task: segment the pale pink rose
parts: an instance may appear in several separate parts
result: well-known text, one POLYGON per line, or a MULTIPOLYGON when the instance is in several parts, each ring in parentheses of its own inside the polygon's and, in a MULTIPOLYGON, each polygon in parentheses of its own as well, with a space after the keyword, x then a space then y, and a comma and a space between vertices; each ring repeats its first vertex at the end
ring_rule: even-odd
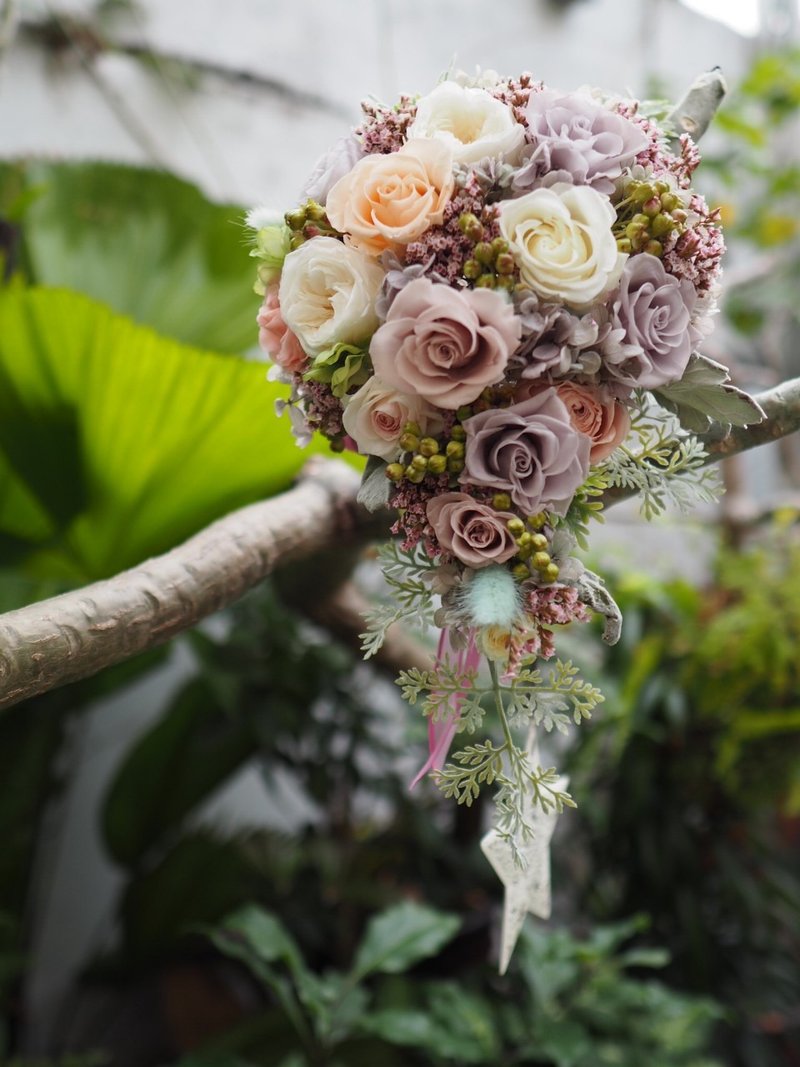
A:
POLYGON ((592 443, 589 455, 590 463, 597 464, 611 454, 625 438, 630 428, 630 417, 627 408, 615 398, 607 395, 601 390, 564 381, 556 386, 556 392, 568 410, 574 428, 589 437, 592 443))
POLYGON ((259 343, 261 347, 274 362, 290 373, 303 370, 308 362, 308 358, 294 333, 288 327, 282 318, 278 295, 278 286, 270 286, 267 291, 257 317, 259 329, 259 343))
MULTIPOLYGON (((566 381, 555 385, 556 393, 565 405, 574 429, 590 438, 591 444, 589 455, 590 463, 597 464, 607 457, 624 440, 630 428, 630 415, 624 404, 601 388, 581 385, 566 381)), ((553 387, 543 383, 522 381, 515 392, 516 403, 527 400, 553 387)))
POLYGON ((419 425, 422 436, 434 435, 443 429, 442 416, 419 396, 403 395, 374 375, 355 393, 347 398, 342 420, 345 431, 356 443, 360 452, 367 455, 374 455, 389 460, 396 458, 401 450, 398 442, 407 422, 415 422, 419 425))
POLYGON ((379 256, 388 249, 398 253, 431 226, 442 222, 444 211, 454 187, 452 148, 437 139, 413 139, 395 153, 369 155, 357 162, 351 171, 339 179, 327 195, 326 210, 332 225, 347 236, 345 242, 370 255, 379 256))
POLYGON ((517 347, 521 334, 521 322, 507 298, 488 289, 459 290, 420 277, 410 282, 394 299, 385 322, 372 337, 370 353, 376 373, 386 382, 402 392, 417 394, 440 408, 454 410, 475 400, 486 387, 501 381, 510 353, 517 347))
POLYGON ((480 503, 465 493, 450 492, 429 499, 426 509, 427 518, 441 547, 471 568, 476 569, 505 562, 517 553, 518 546, 507 525, 515 516, 509 512, 498 511, 488 505, 480 503))

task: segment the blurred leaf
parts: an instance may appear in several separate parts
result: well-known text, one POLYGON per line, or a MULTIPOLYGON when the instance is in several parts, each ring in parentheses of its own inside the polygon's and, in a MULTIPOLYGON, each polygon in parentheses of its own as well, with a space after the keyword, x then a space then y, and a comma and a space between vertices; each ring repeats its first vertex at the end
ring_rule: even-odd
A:
POLYGON ((594 1043, 586 1030, 579 1022, 566 1018, 544 1018, 536 1024, 536 1046, 539 1053, 545 1055, 551 1059, 555 1067, 578 1067, 582 1065, 589 1066, 593 1059, 594 1043))
POLYGON ((0 428, 0 531, 32 537, 29 571, 42 576, 67 576, 73 583, 108 576, 175 545, 226 511, 287 488, 306 456, 293 443, 288 426, 274 417, 273 402, 280 389, 266 381, 263 366, 194 350, 160 337, 84 297, 64 291, 35 290, 0 292, 0 428), (72 507, 82 509, 48 550, 36 551, 49 520, 52 531, 72 507), (2 478, 3 468, 14 471, 9 482, 2 478))
POLYGON ((186 836, 150 871, 132 878, 125 891, 121 907, 125 956, 128 966, 136 967, 162 958, 172 952, 177 942, 199 925, 216 922, 254 893, 257 881, 255 873, 243 857, 242 851, 235 840, 219 840, 207 831, 197 831, 186 836))
POLYGON ((724 109, 717 112, 715 119, 715 125, 720 129, 744 141, 754 147, 762 147, 766 140, 764 130, 758 125, 749 121, 740 114, 728 109, 724 109))
POLYGON ((228 917, 211 936, 217 946, 228 955, 238 958, 253 968, 256 974, 260 974, 260 964, 284 962, 292 973, 300 973, 306 969, 296 943, 278 918, 256 905, 246 905, 228 917))
POLYGON ((183 818, 250 758, 258 746, 246 717, 225 715, 207 684, 198 678, 183 688, 163 715, 130 750, 117 771, 106 795, 102 810, 102 825, 105 844, 112 857, 120 864, 133 865, 176 828, 183 818))
POLYGON ((258 299, 253 292, 254 268, 246 250, 241 206, 212 204, 193 185, 165 172, 110 163, 22 161, 0 165, 0 215, 6 203, 13 208, 16 221, 21 222, 32 283, 66 287, 84 292, 168 336, 202 348, 237 353, 255 346, 258 299))
POLYGON ((399 973, 421 960, 437 953, 456 933, 460 925, 458 917, 410 902, 405 902, 388 909, 371 920, 358 950, 353 967, 353 973, 360 979, 373 972, 390 973, 399 973))

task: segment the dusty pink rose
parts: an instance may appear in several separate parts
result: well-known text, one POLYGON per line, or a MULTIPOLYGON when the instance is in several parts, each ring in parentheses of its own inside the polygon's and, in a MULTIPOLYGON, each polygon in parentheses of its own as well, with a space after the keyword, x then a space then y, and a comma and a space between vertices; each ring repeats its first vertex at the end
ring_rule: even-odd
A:
POLYGON ((388 459, 395 459, 401 450, 398 443, 407 422, 417 422, 423 436, 440 432, 443 425, 441 413, 418 396, 404 395, 389 387, 377 376, 373 376, 351 396, 347 398, 342 418, 343 428, 357 444, 360 452, 388 459))
POLYGON ((426 512, 428 520, 440 545, 469 567, 477 569, 493 564, 504 563, 517 553, 518 547, 514 538, 507 528, 508 521, 516 516, 511 513, 498 511, 487 505, 479 503, 467 494, 452 492, 434 497, 428 501, 426 512))
POLYGON ((627 408, 615 398, 604 394, 601 390, 568 382, 563 382, 556 386, 557 394, 568 410, 574 428, 589 437, 592 443, 589 455, 590 463, 595 464, 606 458, 624 439, 630 428, 630 418, 627 408))
MULTIPOLYGON (((595 464, 606 458, 624 439, 630 429, 630 418, 627 408, 617 399, 601 389, 565 381, 555 385, 556 393, 566 406, 573 428, 590 438, 591 444, 589 456, 590 463, 595 464)), ((522 381, 514 394, 518 402, 530 399, 545 390, 547 386, 541 383, 522 381)))
POLYGON ((259 328, 259 343, 261 347, 273 361, 287 371, 294 372, 303 370, 309 360, 294 333, 288 328, 281 315, 277 286, 271 286, 267 291, 262 305, 256 318, 259 328))
POLYGON ((400 150, 387 154, 369 155, 362 159, 329 190, 326 203, 327 214, 332 224, 345 235, 347 243, 370 255, 379 256, 388 249, 399 252, 432 225, 441 223, 454 186, 452 149, 441 141, 434 139, 415 139, 407 142, 400 150))
POLYGON ((370 352, 376 374, 400 392, 419 395, 438 407, 454 410, 475 400, 486 387, 502 380, 510 354, 520 342, 521 324, 508 299, 488 289, 460 290, 420 278, 409 282, 393 301, 385 322, 372 337, 370 352))
POLYGON ((588 475, 590 442, 588 437, 574 429, 568 409, 552 387, 537 395, 507 408, 491 408, 463 421, 466 433, 465 454, 465 469, 460 478, 462 484, 470 483, 509 492, 514 503, 525 512, 535 513, 544 508, 564 516, 576 490, 588 475))

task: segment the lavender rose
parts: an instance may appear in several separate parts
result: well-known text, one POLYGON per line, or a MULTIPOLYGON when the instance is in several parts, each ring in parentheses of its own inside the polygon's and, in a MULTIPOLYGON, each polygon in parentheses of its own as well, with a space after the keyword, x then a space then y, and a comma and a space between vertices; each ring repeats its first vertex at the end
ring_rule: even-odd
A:
POLYGON ((551 387, 529 399, 506 408, 489 409, 466 420, 465 467, 460 479, 462 483, 486 486, 509 492, 515 504, 526 512, 535 513, 544 508, 564 516, 576 490, 588 475, 591 439, 574 429, 567 408, 551 387))
POLYGON ((440 545, 469 567, 477 569, 493 564, 504 563, 517 553, 518 547, 514 538, 507 528, 508 521, 515 517, 512 513, 497 511, 489 506, 478 502, 465 493, 450 492, 429 499, 426 510, 427 518, 440 545))
POLYGON ((486 387, 501 380, 510 354, 519 343, 521 327, 510 303, 499 293, 484 289, 458 291, 425 278, 410 281, 395 298, 388 312, 386 321, 374 335, 369 349, 376 375, 401 393, 418 395, 440 408, 454 410, 475 400, 486 387))
POLYGON ((604 350, 604 362, 609 374, 626 385, 652 389, 682 377, 692 351, 694 334, 690 323, 697 297, 691 282, 678 279, 667 273, 660 259, 646 252, 628 259, 621 277, 619 289, 611 306, 612 327, 623 331, 622 340, 610 339, 604 350))
POLYGON ((614 181, 648 145, 648 138, 636 124, 611 110, 589 97, 578 93, 561 94, 551 89, 531 94, 526 111, 530 146, 526 151, 527 159, 515 177, 514 188, 521 193, 535 187, 550 172, 566 173, 575 185, 590 185, 599 192, 608 195, 614 192, 614 181))
POLYGON ((362 143, 352 134, 340 139, 317 160, 314 169, 303 187, 300 197, 301 202, 312 199, 324 205, 330 191, 340 178, 345 176, 365 154, 362 143))

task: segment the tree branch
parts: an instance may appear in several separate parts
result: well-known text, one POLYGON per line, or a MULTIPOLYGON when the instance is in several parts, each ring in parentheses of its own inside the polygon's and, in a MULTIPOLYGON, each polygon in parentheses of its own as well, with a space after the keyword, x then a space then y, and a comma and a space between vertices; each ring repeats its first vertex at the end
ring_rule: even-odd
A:
MULTIPOLYGON (((209 526, 177 548, 108 580, 0 616, 0 708, 84 677, 165 642, 238 599, 279 565, 308 557, 335 542, 339 551, 387 535, 386 514, 371 515, 356 505, 359 476, 342 462, 318 460, 310 462, 298 486, 279 497, 241 509, 209 526)), ((800 379, 793 379, 755 397, 767 415, 763 423, 703 437, 709 463, 781 438, 800 429, 800 379)), ((339 629, 357 626, 353 595, 331 605, 331 620, 339 629)), ((607 506, 632 494, 627 490, 605 494, 607 506)))
POLYGON ((217 521, 175 549, 111 578, 0 616, 0 707, 8 706, 61 685, 75 681, 163 643, 241 597, 280 564, 311 555, 334 539, 340 544, 380 536, 386 527, 356 508, 355 499, 360 479, 356 471, 340 462, 317 459, 308 464, 298 486, 275 498, 245 507, 217 521))

